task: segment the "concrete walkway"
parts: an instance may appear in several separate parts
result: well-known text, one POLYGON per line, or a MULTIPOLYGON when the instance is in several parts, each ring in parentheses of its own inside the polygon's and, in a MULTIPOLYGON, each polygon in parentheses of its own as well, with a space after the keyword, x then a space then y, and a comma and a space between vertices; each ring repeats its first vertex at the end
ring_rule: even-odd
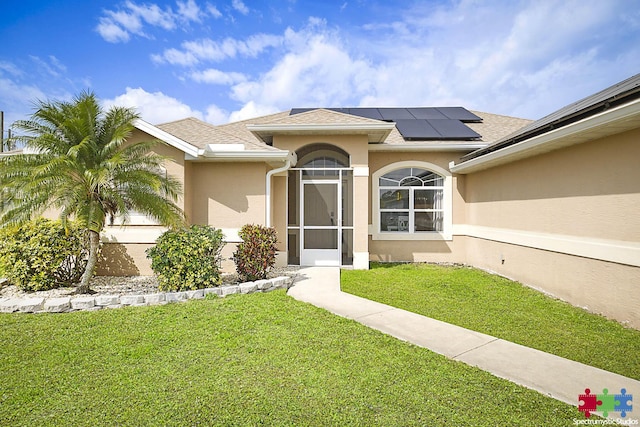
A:
MULTIPOLYGON (((403 340, 431 350, 455 360, 463 362, 572 405, 578 405, 578 394, 584 394, 586 387, 594 394, 602 394, 604 389, 608 389, 609 394, 620 394, 622 389, 626 389, 626 394, 636 395, 636 403, 640 398, 640 381, 629 378, 490 336, 342 292, 340 288, 340 272, 338 267, 307 267, 301 269, 293 287, 287 292, 296 299, 310 303, 343 317, 352 319, 367 326, 403 340)), ((640 418, 640 408, 627 414, 626 419, 640 418)), ((616 348, 593 348, 594 352, 615 352, 616 348)), ((616 418, 621 415, 617 412, 609 413, 609 418, 616 418)))

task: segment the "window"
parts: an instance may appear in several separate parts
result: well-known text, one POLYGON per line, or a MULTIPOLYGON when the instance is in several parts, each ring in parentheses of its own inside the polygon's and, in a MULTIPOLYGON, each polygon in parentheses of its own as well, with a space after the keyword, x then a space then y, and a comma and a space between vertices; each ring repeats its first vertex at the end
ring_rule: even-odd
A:
POLYGON ((451 239, 451 178, 448 172, 436 166, 423 162, 400 162, 381 169, 373 175, 374 205, 374 227, 372 235, 374 240, 409 239, 451 239))

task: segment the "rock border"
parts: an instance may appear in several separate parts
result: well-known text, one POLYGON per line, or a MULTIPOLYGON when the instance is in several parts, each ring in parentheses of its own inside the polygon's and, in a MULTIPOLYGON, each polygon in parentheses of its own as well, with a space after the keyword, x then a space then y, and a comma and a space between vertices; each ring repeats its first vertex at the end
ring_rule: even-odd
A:
POLYGON ((60 313, 80 311, 93 311, 108 308, 119 308, 127 306, 137 306, 160 305, 177 302, 181 302, 193 299, 202 299, 209 294, 213 294, 219 297, 236 294, 248 294, 258 292, 267 292, 277 289, 288 289, 293 283, 295 277, 287 276, 280 276, 275 278, 224 286, 189 291, 169 292, 160 292, 151 294, 109 295, 62 297, 48 298, 40 297, 18 298, 0 298, 0 312, 7 313, 60 313))

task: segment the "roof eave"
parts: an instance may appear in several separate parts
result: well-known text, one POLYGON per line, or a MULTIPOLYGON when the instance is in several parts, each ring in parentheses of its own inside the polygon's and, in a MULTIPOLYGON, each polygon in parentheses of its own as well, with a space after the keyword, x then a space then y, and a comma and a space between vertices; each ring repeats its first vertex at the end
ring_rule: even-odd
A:
POLYGON ((136 119, 134 122, 134 127, 180 150, 185 153, 186 156, 197 157, 199 151, 197 147, 145 121, 141 119, 136 119))
POLYGON ((277 164, 291 160, 291 153, 285 150, 272 152, 249 151, 245 150, 238 151, 224 150, 220 151, 204 150, 200 153, 198 160, 209 161, 232 162, 263 162, 271 164, 277 164))
POLYGON ((599 138, 637 128, 640 117, 640 98, 631 102, 588 117, 576 122, 517 143, 465 161, 457 165, 450 165, 451 172, 463 174, 475 172, 561 148, 586 142, 599 138))
POLYGON ((414 144, 373 144, 369 147, 369 151, 391 151, 414 152, 443 152, 458 151, 467 152, 484 148, 489 144, 486 143, 418 143, 414 144))
POLYGON ((353 123, 345 124, 263 124, 248 124, 247 129, 266 143, 271 143, 274 135, 281 135, 294 134, 298 135, 341 134, 367 134, 370 143, 380 143, 384 141, 395 127, 395 123, 389 122, 382 122, 380 123, 354 124, 353 123))

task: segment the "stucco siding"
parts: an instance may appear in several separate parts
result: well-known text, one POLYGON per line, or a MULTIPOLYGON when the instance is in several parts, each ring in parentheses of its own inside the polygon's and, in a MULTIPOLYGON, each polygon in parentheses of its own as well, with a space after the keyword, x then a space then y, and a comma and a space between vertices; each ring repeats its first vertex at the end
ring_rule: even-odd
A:
POLYGON ((640 169, 636 160, 640 157, 640 129, 561 149, 468 175, 465 180, 466 224, 458 230, 466 242, 466 263, 488 269, 548 292, 574 304, 630 324, 636 328, 640 327, 640 244, 640 207, 640 169))
POLYGON ((466 249, 466 263, 481 268, 503 275, 527 285, 541 290, 575 305, 617 320, 635 328, 640 328, 640 269, 636 267, 521 246, 481 239, 460 236, 456 240, 464 240, 466 249))
POLYGON ((640 241, 640 215, 629 215, 633 212, 640 212, 640 168, 637 163, 640 156, 640 129, 608 138, 574 146, 466 176, 467 224, 605 239, 629 241, 640 241))
POLYGON ((193 164, 191 174, 193 199, 191 208, 192 214, 192 222, 196 224, 207 224, 217 228, 233 228, 238 229, 247 223, 264 224, 265 218, 265 183, 267 169, 265 165, 261 163, 202 162, 193 164))

